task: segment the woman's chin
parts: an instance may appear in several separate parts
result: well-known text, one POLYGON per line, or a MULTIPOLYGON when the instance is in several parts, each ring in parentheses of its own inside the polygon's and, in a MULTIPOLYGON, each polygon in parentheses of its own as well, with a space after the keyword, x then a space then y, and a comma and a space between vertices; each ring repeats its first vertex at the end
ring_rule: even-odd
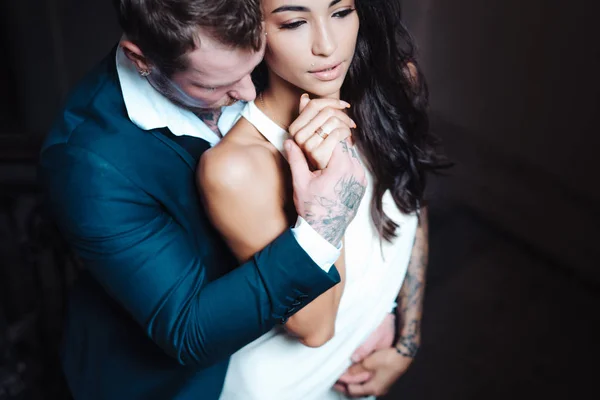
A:
POLYGON ((333 85, 322 84, 317 86, 303 89, 307 92, 312 94, 311 98, 312 97, 325 98, 339 98, 340 91, 342 86, 337 84, 333 85))

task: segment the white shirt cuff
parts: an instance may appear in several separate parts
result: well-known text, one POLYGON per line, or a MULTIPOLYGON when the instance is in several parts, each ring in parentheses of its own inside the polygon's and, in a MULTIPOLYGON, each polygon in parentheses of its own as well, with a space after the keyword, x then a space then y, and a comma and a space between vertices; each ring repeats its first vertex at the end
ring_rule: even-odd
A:
POLYGON ((292 233, 299 244, 315 263, 326 272, 329 272, 330 268, 339 257, 341 253, 342 245, 338 249, 325 239, 311 227, 309 223, 299 216, 296 223, 295 227, 291 229, 292 233))

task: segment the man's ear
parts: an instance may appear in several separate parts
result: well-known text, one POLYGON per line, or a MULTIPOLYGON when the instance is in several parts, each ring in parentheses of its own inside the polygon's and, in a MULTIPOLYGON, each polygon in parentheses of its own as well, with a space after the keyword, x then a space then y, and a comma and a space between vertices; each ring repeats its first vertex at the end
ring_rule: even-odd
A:
POLYGON ((133 62, 140 74, 149 74, 151 67, 148 61, 139 47, 135 44, 129 40, 123 39, 125 40, 121 40, 120 45, 128 59, 133 62))

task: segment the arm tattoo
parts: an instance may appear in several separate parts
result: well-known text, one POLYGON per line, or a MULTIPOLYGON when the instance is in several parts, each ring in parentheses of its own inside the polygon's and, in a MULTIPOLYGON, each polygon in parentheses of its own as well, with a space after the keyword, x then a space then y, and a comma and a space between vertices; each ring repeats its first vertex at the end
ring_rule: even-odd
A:
POLYGON ((305 218, 308 223, 328 241, 337 247, 341 241, 349 221, 353 218, 357 211, 361 200, 365 191, 365 185, 360 182, 353 176, 348 176, 339 180, 334 189, 336 197, 332 199, 321 197, 315 198, 314 202, 305 202, 306 213, 305 218))
POLYGON ((398 305, 397 313, 399 326, 398 330, 399 334, 396 346, 398 353, 408 357, 414 358, 420 345, 421 331, 421 322, 423 307, 423 301, 425 285, 425 276, 428 259, 427 216, 427 212, 422 212, 421 224, 417 231, 409 264, 406 277, 398 297, 398 305))

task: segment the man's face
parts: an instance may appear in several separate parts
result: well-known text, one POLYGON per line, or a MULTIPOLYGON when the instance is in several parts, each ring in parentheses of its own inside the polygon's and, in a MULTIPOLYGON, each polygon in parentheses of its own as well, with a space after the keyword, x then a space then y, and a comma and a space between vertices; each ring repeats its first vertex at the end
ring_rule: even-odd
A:
POLYGON ((188 60, 188 68, 184 71, 175 73, 170 79, 163 76, 149 75, 151 83, 168 98, 181 106, 194 110, 216 109, 233 103, 238 100, 251 101, 255 99, 256 93, 250 74, 263 58, 264 52, 264 45, 258 52, 251 49, 237 49, 226 46, 205 35, 200 35, 199 46, 193 51, 187 54, 188 60))

